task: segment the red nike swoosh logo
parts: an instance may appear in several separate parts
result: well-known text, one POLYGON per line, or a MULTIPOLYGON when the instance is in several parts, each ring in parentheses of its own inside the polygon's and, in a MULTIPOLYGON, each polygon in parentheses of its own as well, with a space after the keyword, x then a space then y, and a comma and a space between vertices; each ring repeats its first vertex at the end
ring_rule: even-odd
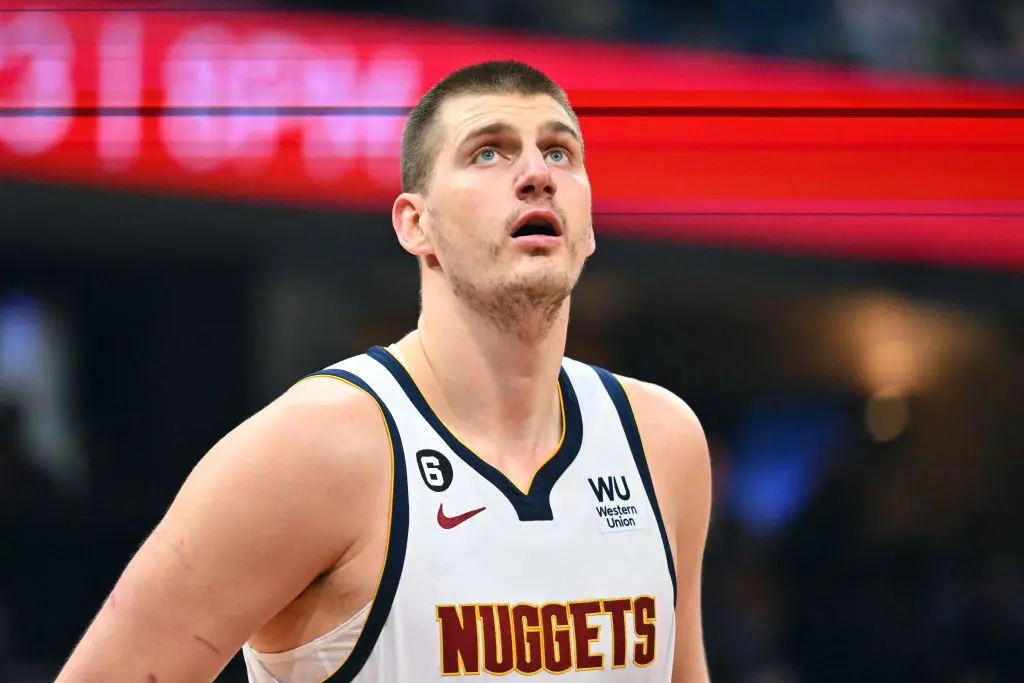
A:
POLYGON ((455 527, 473 517, 486 509, 484 506, 452 517, 446 516, 443 511, 443 504, 440 504, 437 514, 437 523, 444 529, 450 529, 455 527))

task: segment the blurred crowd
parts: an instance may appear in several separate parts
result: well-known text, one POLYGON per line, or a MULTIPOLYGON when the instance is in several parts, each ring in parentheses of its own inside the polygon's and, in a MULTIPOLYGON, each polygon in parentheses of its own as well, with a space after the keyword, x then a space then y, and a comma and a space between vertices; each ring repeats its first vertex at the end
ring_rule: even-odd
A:
MULTIPOLYGON (((1010 511, 994 508, 970 521, 967 528, 942 541, 919 528, 896 530, 878 515, 879 490, 894 486, 876 444, 844 445, 842 455, 788 527, 775 537, 755 534, 726 509, 716 517, 705 563, 706 640, 713 681, 743 683, 1005 683, 1023 681, 1024 585, 1020 552, 1008 552, 1005 544, 1012 536, 1010 511)), ((715 477, 727 477, 727 462, 718 462, 715 477)), ((913 499, 914 492, 901 486, 898 495, 913 499)), ((1022 512, 1019 505, 1013 513, 1018 521, 1022 512)))
POLYGON ((276 4, 348 9, 597 38, 719 49, 790 58, 811 58, 886 70, 933 73, 1004 82, 1024 82, 1024 2, 1015 0, 739 0, 447 0, 425 3, 412 0, 277 0, 276 4))

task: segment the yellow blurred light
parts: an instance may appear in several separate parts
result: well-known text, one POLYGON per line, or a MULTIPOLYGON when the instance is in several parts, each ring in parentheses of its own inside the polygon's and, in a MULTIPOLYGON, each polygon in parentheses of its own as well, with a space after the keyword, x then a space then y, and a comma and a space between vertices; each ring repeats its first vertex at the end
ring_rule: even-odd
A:
POLYGON ((909 420, 909 411, 906 398, 898 392, 890 390, 885 390, 877 393, 868 400, 865 412, 865 426, 871 438, 880 443, 888 442, 897 438, 906 430, 909 420))
POLYGON ((873 293, 853 296, 833 305, 828 321, 843 321, 834 327, 833 341, 845 351, 849 370, 862 389, 873 395, 885 393, 910 396, 930 391, 941 382, 941 378, 951 364, 977 353, 985 337, 978 321, 964 314, 931 306, 886 293, 873 293))

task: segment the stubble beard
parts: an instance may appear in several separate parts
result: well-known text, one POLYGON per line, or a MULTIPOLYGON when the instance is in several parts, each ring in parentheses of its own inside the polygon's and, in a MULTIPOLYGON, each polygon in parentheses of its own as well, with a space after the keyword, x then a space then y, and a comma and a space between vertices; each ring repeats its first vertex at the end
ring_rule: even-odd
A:
MULTIPOLYGON (((524 342, 539 339, 547 335, 558 318, 580 275, 551 268, 541 273, 526 274, 514 273, 489 281, 485 288, 455 273, 449 274, 453 293, 468 308, 486 320, 502 333, 509 334, 524 342)), ((489 265, 498 263, 506 247, 501 242, 490 246, 486 261, 489 265)), ((565 245, 574 261, 583 244, 583 239, 565 245)), ((527 257, 531 258, 551 258, 540 251, 527 257)), ((561 213, 565 234, 571 234, 566 225, 566 217, 561 213)))
POLYGON ((537 276, 536 277, 518 276, 501 278, 486 290, 465 279, 453 275, 451 281, 454 294, 463 304, 486 320, 501 332, 513 335, 523 341, 540 338, 549 332, 562 310, 563 305, 570 294, 574 283, 568 274, 537 276))

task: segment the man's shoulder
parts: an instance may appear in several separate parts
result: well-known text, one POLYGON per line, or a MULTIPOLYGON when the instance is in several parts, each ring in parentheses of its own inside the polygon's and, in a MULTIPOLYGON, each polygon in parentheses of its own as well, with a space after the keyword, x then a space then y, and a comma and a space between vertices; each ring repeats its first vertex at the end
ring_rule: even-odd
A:
MULTIPOLYGON (((227 433, 204 458, 235 470, 245 469, 253 476, 297 485, 301 483, 309 485, 337 476, 349 479, 372 474, 390 453, 390 444, 384 421, 374 398, 356 386, 327 376, 313 376, 296 383, 227 433)), ((211 470, 210 463, 200 464, 199 471, 211 470)))
POLYGON ((669 477, 686 476, 696 470, 703 470, 708 466, 709 456, 706 437, 698 416, 688 403, 673 391, 657 383, 613 373, 613 377, 622 387, 627 397, 643 443, 645 454, 652 467, 652 475, 658 478, 659 474, 669 477))
POLYGON ((623 387, 629 397, 635 411, 654 412, 660 417, 684 421, 691 424, 695 423, 699 426, 699 421, 695 412, 685 400, 673 391, 659 384, 652 382, 615 373, 615 377, 623 387))
POLYGON ((376 408, 376 400, 357 381, 347 379, 346 374, 329 369, 311 374, 297 381, 267 406, 267 409, 277 409, 295 412, 305 412, 315 417, 328 417, 339 412, 358 412, 376 408))
POLYGON ((386 427, 381 417, 381 407, 374 396, 359 385, 331 374, 319 373, 307 377, 294 384, 264 408, 269 428, 291 432, 306 443, 341 446, 351 455, 356 455, 377 442, 386 443, 379 438, 385 436, 386 427))
POLYGON ((657 417, 667 419, 673 422, 679 421, 699 427, 699 421, 694 411, 682 398, 672 391, 656 383, 635 378, 575 359, 564 357, 564 364, 568 366, 588 366, 601 375, 605 381, 612 381, 622 387, 634 413, 652 414, 657 417))
POLYGON ((610 381, 622 387, 634 414, 638 420, 645 419, 649 416, 655 420, 666 420, 671 424, 681 424, 692 431, 694 427, 700 431, 700 423, 695 412, 682 398, 672 391, 658 384, 624 375, 605 368, 569 357, 563 357, 563 365, 569 367, 589 367, 599 374, 606 383, 610 381))

